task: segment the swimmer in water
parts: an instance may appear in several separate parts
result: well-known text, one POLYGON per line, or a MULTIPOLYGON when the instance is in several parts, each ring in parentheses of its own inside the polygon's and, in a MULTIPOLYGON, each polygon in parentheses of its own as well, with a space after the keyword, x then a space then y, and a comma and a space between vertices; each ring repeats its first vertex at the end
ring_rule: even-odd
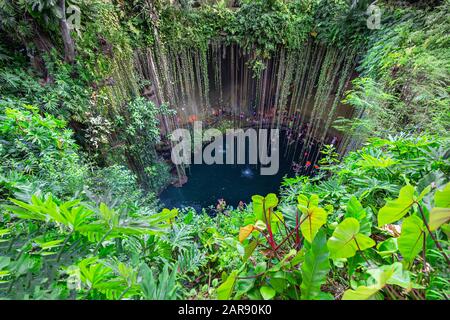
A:
POLYGON ((249 168, 245 168, 245 169, 241 171, 241 176, 247 178, 252 178, 253 176, 253 171, 249 168))

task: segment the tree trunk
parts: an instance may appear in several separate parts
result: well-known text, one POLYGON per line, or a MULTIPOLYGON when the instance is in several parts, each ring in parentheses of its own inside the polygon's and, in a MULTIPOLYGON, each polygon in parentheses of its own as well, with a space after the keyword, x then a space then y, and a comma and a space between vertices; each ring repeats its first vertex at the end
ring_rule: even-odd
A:
POLYGON ((61 10, 62 17, 60 20, 60 28, 64 46, 65 61, 69 63, 74 63, 75 59, 75 45, 73 40, 70 34, 70 30, 67 22, 66 15, 66 11, 65 0, 60 0, 59 2, 59 6, 61 10))

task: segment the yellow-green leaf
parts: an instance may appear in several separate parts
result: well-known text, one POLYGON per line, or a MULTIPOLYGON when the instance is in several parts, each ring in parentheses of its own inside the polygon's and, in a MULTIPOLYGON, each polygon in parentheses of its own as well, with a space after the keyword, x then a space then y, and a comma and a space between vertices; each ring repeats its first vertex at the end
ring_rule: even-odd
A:
POLYGON ((424 225, 422 221, 418 216, 412 215, 404 220, 402 226, 402 231, 400 236, 398 239, 398 244, 399 250, 403 257, 408 263, 412 262, 421 251, 423 247, 423 241, 425 233, 425 229, 424 225))
POLYGON ((413 286, 411 281, 409 272, 403 270, 402 264, 398 262, 391 265, 384 265, 378 268, 368 270, 368 272, 371 276, 368 280, 367 285, 359 286, 354 290, 350 289, 345 291, 342 300, 364 300, 373 299, 376 293, 385 287, 386 284, 397 285, 404 288, 409 289, 413 286))
POLYGON ((237 276, 238 272, 239 271, 233 271, 228 277, 217 289, 217 296, 219 300, 229 300, 233 291, 237 276))
POLYGON ((384 207, 379 210, 378 217, 378 226, 380 227, 387 224, 395 222, 402 218, 407 213, 414 203, 414 194, 415 190, 413 186, 409 185, 405 185, 400 191, 399 197, 394 200, 388 201, 384 207))
POLYGON ((436 191, 434 199, 434 203, 436 207, 446 208, 450 208, 450 183, 447 183, 443 190, 438 190, 436 191))
POLYGON ((319 197, 315 194, 311 195, 310 197, 306 196, 307 195, 300 194, 297 199, 298 201, 298 208, 302 213, 306 213, 308 208, 317 207, 318 207, 319 201, 319 197))
POLYGON ((263 286, 260 288, 260 292, 264 300, 269 300, 276 296, 276 291, 272 288, 268 286, 263 286))
POLYGON ((374 285, 370 286, 360 286, 358 287, 354 290, 350 289, 345 291, 342 300, 367 300, 369 299, 377 293, 381 288, 377 285, 374 285))
POLYGON ((360 233, 359 234, 360 227, 359 222, 354 218, 347 218, 339 224, 334 231, 332 237, 327 241, 327 245, 330 252, 330 257, 334 259, 341 258, 348 258, 354 256, 358 250, 362 251, 375 245, 375 241, 374 241, 369 237, 360 233))
POLYGON ((317 207, 309 207, 306 211, 300 218, 301 224, 300 228, 303 235, 308 242, 312 243, 314 238, 321 226, 322 226, 326 223, 328 214, 324 209, 317 207))
POLYGON ((450 208, 433 208, 430 213, 430 217, 429 226, 431 231, 437 230, 440 226, 450 221, 450 208))

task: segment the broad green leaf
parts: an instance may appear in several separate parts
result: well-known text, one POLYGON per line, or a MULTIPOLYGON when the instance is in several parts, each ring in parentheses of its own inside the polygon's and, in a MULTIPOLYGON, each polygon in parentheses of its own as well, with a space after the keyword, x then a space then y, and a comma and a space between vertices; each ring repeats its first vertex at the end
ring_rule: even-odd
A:
POLYGON ((445 233, 448 239, 450 239, 450 224, 448 223, 446 224, 445 224, 441 226, 441 230, 445 233))
POLYGON ((263 213, 263 207, 265 200, 266 199, 262 196, 258 195, 253 195, 252 198, 252 202, 253 212, 257 220, 265 221, 265 219, 263 213))
POLYGON ((397 238, 390 238, 382 242, 378 243, 377 247, 378 253, 381 257, 389 257, 393 254, 398 251, 398 249, 397 238))
POLYGON ((359 286, 354 290, 350 289, 345 291, 342 300, 364 300, 373 299, 376 293, 385 287, 386 284, 397 285, 409 289, 412 287, 409 272, 403 270, 402 264, 398 262, 391 265, 384 265, 378 268, 367 270, 371 277, 368 280, 367 285, 359 286))
POLYGON ((358 250, 362 251, 375 245, 375 242, 369 237, 360 233, 359 234, 360 227, 359 222, 354 218, 347 218, 339 224, 334 231, 332 237, 328 240, 327 245, 330 252, 330 256, 334 259, 339 258, 348 258, 354 256, 358 250))
POLYGON ((250 256, 251 256, 258 244, 258 241, 256 240, 254 240, 248 244, 245 248, 243 260, 244 262, 247 261, 250 256))
POLYGON ((317 207, 311 207, 306 210, 306 213, 303 214, 300 219, 301 223, 300 228, 303 235, 307 241, 311 243, 313 241, 316 234, 321 227, 326 223, 328 214, 324 209, 317 207))
POLYGON ((277 197, 274 193, 269 193, 265 198, 265 206, 267 211, 270 208, 274 208, 278 205, 278 201, 279 201, 277 197))
POLYGON ((270 275, 270 286, 278 293, 283 293, 286 289, 288 285, 288 281, 287 278, 288 278, 290 273, 289 273, 285 271, 279 271, 270 275))
MULTIPOLYGON (((397 285, 408 290, 409 290, 413 287, 413 283, 411 281, 410 272, 406 270, 403 270, 403 265, 399 262, 397 262, 392 265, 392 267, 394 271, 390 278, 386 280, 386 283, 389 284, 393 285, 397 285)), ((388 266, 383 266, 380 268, 391 268, 388 266)))
POLYGON ((345 217, 346 218, 352 217, 358 220, 360 224, 360 232, 364 234, 369 236, 371 234, 371 230, 372 226, 371 216, 368 215, 364 209, 361 204, 355 196, 352 196, 349 201, 347 205, 345 217))
POLYGON ((345 291, 342 300, 367 300, 374 296, 381 288, 381 287, 377 285, 374 285, 370 286, 360 286, 358 287, 354 290, 350 289, 345 291))
POLYGON ((450 208, 450 183, 447 183, 443 190, 437 190, 434 197, 434 203, 435 207, 448 208, 450 208))
POLYGON ((245 294, 253 288, 256 280, 256 278, 250 278, 248 279, 240 279, 236 280, 235 288, 236 292, 235 299, 239 299, 245 294))
POLYGON ((308 199, 308 196, 302 194, 297 197, 298 204, 298 208, 302 213, 306 213, 307 209, 310 208, 314 207, 318 207, 319 202, 319 198, 318 195, 315 194, 311 195, 308 199))
POLYGON ((269 300, 276 296, 276 291, 272 288, 268 286, 263 286, 260 288, 260 292, 264 300, 269 300))
POLYGON ((417 191, 421 192, 431 185, 432 184, 436 186, 436 187, 440 189, 441 188, 445 185, 445 174, 440 170, 435 170, 437 171, 432 171, 425 175, 417 182, 416 189, 417 191))
POLYGON ((253 211, 256 220, 261 220, 261 221, 270 223, 273 222, 269 220, 269 210, 275 208, 278 204, 278 199, 276 195, 272 193, 270 193, 265 197, 259 196, 261 195, 256 195, 252 196, 253 211), (263 212, 265 209, 265 215, 263 212))
POLYGON ((422 221, 418 216, 412 215, 404 220, 402 226, 402 231, 400 236, 398 239, 398 244, 399 250, 403 257, 408 263, 412 262, 421 251, 423 247, 423 242, 425 234, 425 228, 422 221))
POLYGON ((417 199, 417 201, 419 201, 423 199, 431 190, 431 185, 428 186, 424 189, 422 191, 419 195, 417 199))
POLYGON ((450 208, 444 208, 436 207, 431 210, 429 218, 429 226, 431 231, 437 230, 440 226, 450 221, 450 208))
POLYGON ((328 272, 330 270, 329 257, 329 252, 326 243, 326 236, 324 231, 320 230, 313 241, 310 249, 306 254, 301 269, 302 276, 301 291, 301 298, 304 300, 310 300, 318 297, 321 292, 321 285, 325 283, 328 272))
POLYGON ((410 209, 415 201, 414 196, 415 188, 411 185, 405 185, 400 191, 399 197, 395 200, 388 201, 384 207, 379 210, 378 217, 378 226, 380 227, 387 224, 395 222, 402 218, 410 209))
POLYGON ((233 291, 237 276, 238 272, 239 271, 233 271, 228 277, 217 289, 217 296, 219 300, 229 300, 233 291))
POLYGON ((346 217, 352 217, 358 220, 359 221, 366 216, 366 213, 364 209, 361 204, 355 196, 352 196, 349 201, 347 205, 346 212, 346 217))

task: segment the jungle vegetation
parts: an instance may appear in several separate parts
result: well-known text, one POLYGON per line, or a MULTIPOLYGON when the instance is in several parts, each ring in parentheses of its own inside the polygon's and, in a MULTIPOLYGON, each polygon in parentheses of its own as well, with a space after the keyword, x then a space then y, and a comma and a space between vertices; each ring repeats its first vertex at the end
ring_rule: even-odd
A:
POLYGON ((449 1, 377 1, 381 13, 380 29, 367 28, 368 1, 316 0, 167 1, 163 0, 0 0, 0 299, 334 299, 445 300, 450 298, 450 96, 449 1), (274 193, 253 196, 251 203, 235 208, 221 201, 214 211, 162 207, 157 195, 171 181, 170 167, 159 152, 171 129, 177 127, 181 119, 204 114, 218 103, 224 103, 223 81, 231 82, 230 105, 240 107, 237 113, 275 109, 302 114, 292 125, 301 126, 305 117, 310 119, 305 142, 319 141, 322 153, 316 175, 286 178, 274 193), (325 133, 337 129, 345 136, 338 146, 326 144, 325 133), (211 92, 217 93, 213 102, 211 92))

